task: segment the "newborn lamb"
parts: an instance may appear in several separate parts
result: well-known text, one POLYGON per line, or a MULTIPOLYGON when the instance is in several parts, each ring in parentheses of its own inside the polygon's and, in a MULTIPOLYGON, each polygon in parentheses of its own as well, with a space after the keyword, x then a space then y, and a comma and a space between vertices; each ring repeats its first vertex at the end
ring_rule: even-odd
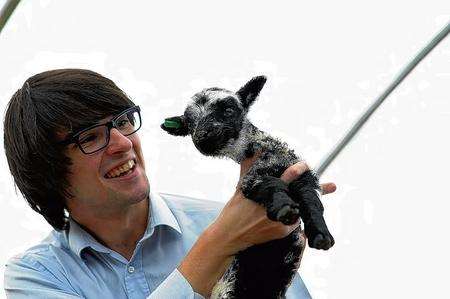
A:
MULTIPOLYGON (((255 102, 266 81, 266 77, 259 76, 253 78, 236 92, 220 88, 207 88, 194 95, 191 102, 186 108, 183 115, 167 118, 161 127, 170 134, 178 136, 191 135, 194 145, 205 156, 228 157, 239 163, 257 153, 261 153, 242 180, 241 188, 245 197, 265 207, 269 219, 282 222, 287 225, 295 223, 300 217, 304 224, 305 233, 310 247, 326 250, 334 245, 334 240, 327 228, 323 215, 324 210, 318 194, 320 190, 318 179, 312 171, 307 171, 288 185, 279 178, 287 168, 301 160, 285 143, 260 130, 251 123, 247 117, 250 106, 255 102)), ((300 226, 287 237, 251 247, 238 253, 229 268, 213 290, 212 298, 283 298, 299 266, 301 250, 305 244, 301 244, 300 226)))

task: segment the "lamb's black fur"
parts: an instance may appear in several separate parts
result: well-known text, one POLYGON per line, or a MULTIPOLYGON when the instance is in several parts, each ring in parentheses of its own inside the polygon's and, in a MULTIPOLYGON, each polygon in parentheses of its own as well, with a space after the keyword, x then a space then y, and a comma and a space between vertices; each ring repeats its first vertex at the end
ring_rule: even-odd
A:
MULTIPOLYGON (((312 171, 307 171, 290 184, 285 184, 280 178, 281 174, 290 166, 299 161, 293 150, 289 149, 287 144, 267 134, 251 124, 247 117, 250 106, 255 101, 266 81, 265 76, 259 76, 252 79, 235 93, 221 88, 208 88, 194 95, 192 101, 187 107, 183 115, 169 118, 160 126, 172 135, 182 136, 191 135, 195 146, 202 153, 209 156, 228 157, 239 163, 244 159, 252 156, 258 151, 259 156, 242 180, 242 192, 248 198, 266 207, 269 219, 289 224, 295 223, 299 217, 303 220, 305 232, 310 247, 327 250, 334 244, 334 240, 328 230, 323 217, 323 208, 318 195, 320 189, 317 178, 312 171)), ((285 238, 254 246, 238 253, 232 264, 213 290, 212 298, 284 298, 287 289, 299 265, 301 252, 304 246, 300 237, 300 227, 285 238)))

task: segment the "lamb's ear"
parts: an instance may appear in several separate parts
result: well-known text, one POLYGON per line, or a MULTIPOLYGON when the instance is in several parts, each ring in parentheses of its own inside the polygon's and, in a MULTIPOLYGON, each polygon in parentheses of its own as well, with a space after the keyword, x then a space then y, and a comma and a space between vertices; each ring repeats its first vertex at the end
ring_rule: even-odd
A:
POLYGON ((178 116, 167 118, 165 119, 164 123, 161 124, 161 128, 167 132, 172 135, 179 136, 184 136, 188 135, 188 127, 185 121, 185 119, 183 115, 182 116, 178 116))
POLYGON ((267 78, 264 76, 258 76, 253 78, 249 81, 235 93, 239 96, 244 108, 248 108, 255 100, 258 96, 263 87, 266 82, 267 78))

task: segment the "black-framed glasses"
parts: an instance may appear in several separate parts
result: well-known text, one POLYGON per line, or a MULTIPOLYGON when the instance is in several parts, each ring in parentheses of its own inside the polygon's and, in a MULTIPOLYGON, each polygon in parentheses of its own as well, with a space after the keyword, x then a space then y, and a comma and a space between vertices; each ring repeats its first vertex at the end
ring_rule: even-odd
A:
POLYGON ((101 150, 109 144, 110 138, 110 130, 115 127, 122 135, 127 136, 132 134, 139 130, 142 124, 141 122, 140 107, 138 106, 134 106, 123 111, 106 123, 94 125, 84 129, 74 134, 68 138, 60 142, 60 144, 65 145, 76 143, 80 149, 85 154, 91 154, 101 150))

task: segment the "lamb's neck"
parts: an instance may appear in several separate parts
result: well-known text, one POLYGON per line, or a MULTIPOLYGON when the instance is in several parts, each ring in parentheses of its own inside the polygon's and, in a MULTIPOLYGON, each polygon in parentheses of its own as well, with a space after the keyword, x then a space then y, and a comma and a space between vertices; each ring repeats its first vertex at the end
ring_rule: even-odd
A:
POLYGON ((232 139, 222 151, 221 154, 226 157, 230 158, 239 163, 246 158, 247 158, 246 154, 251 147, 254 142, 255 142, 255 138, 258 133, 262 133, 257 127, 253 125, 250 121, 246 120, 244 123, 238 138, 236 139, 232 139))

